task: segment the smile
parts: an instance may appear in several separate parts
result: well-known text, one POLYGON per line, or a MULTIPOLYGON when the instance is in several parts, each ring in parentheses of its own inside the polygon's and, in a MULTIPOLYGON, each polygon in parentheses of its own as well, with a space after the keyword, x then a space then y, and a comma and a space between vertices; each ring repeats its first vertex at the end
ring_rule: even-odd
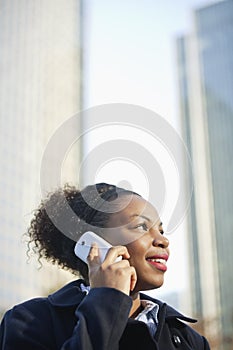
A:
POLYGON ((163 256, 165 257, 150 257, 145 260, 151 265, 155 267, 159 270, 165 272, 167 269, 166 263, 167 263, 168 256, 163 256))
POLYGON ((156 262, 166 265, 166 261, 167 260, 158 258, 156 259, 152 258, 150 259, 151 258, 147 259, 147 261, 152 262, 156 262))

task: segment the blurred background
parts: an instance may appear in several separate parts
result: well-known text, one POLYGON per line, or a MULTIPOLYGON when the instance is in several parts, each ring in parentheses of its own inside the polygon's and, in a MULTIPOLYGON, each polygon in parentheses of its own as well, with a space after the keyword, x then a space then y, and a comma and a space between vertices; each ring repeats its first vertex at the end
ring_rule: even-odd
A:
MULTIPOLYGON (((32 1, 28 0, 0 1, 0 183, 0 281, 0 314, 15 304, 32 297, 49 294, 74 277, 70 274, 44 262, 42 269, 36 257, 28 257, 25 233, 33 213, 41 198, 40 177, 41 163, 46 146, 57 129, 74 114, 93 106, 114 103, 127 103, 145 107, 161 115, 183 139, 191 156, 193 175, 187 175, 181 191, 185 191, 194 180, 193 193, 189 209, 182 224, 170 237, 172 252, 165 284, 161 289, 152 293, 187 314, 199 319, 196 328, 209 339, 212 349, 233 350, 233 184, 233 1, 183 0, 172 1, 166 0, 120 0, 116 1, 98 0, 53 0, 32 1)), ((107 140, 119 138, 125 131, 104 126, 82 136, 69 153, 62 168, 61 183, 69 182, 81 187, 95 180, 119 184, 129 183, 136 192, 143 194, 147 192, 145 176, 132 164, 115 159, 99 166, 99 172, 91 175, 83 170, 83 161, 93 149, 107 140)), ((81 135, 84 126, 89 121, 80 117, 77 126, 77 134, 81 135)), ((131 129, 130 136, 143 145, 143 139, 131 129)), ((167 196, 175 203, 177 191, 169 190, 167 196)))

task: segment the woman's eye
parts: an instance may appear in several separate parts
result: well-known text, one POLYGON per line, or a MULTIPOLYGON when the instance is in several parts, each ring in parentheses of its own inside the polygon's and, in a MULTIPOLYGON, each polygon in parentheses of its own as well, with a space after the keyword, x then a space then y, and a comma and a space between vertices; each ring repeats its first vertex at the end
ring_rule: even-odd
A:
POLYGON ((145 231, 149 230, 148 229, 147 225, 145 224, 147 223, 144 223, 137 225, 136 228, 141 228, 145 231))
POLYGON ((164 231, 162 230, 160 230, 161 235, 164 235, 164 231))

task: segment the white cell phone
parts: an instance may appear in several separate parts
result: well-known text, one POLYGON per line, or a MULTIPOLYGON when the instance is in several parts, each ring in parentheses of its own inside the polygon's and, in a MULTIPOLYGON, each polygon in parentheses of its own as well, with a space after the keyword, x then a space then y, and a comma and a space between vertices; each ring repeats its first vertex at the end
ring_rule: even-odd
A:
MULTIPOLYGON (((80 238, 77 242, 74 249, 75 255, 80 258, 80 259, 86 263, 87 263, 87 257, 90 251, 91 246, 93 243, 97 243, 99 250, 100 259, 101 263, 103 262, 108 251, 112 246, 111 244, 93 232, 91 231, 86 231, 80 238)), ((122 259, 120 255, 116 260, 115 262, 122 260, 122 259)))

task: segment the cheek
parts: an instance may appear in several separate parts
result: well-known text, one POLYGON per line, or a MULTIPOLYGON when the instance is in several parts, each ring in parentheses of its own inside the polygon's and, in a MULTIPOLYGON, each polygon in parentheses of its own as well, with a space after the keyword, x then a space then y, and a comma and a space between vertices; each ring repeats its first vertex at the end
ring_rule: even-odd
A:
POLYGON ((126 246, 130 255, 130 261, 134 262, 136 263, 142 259, 144 260, 145 258, 146 253, 148 249, 147 245, 142 242, 138 241, 134 241, 136 242, 131 243, 126 246))

